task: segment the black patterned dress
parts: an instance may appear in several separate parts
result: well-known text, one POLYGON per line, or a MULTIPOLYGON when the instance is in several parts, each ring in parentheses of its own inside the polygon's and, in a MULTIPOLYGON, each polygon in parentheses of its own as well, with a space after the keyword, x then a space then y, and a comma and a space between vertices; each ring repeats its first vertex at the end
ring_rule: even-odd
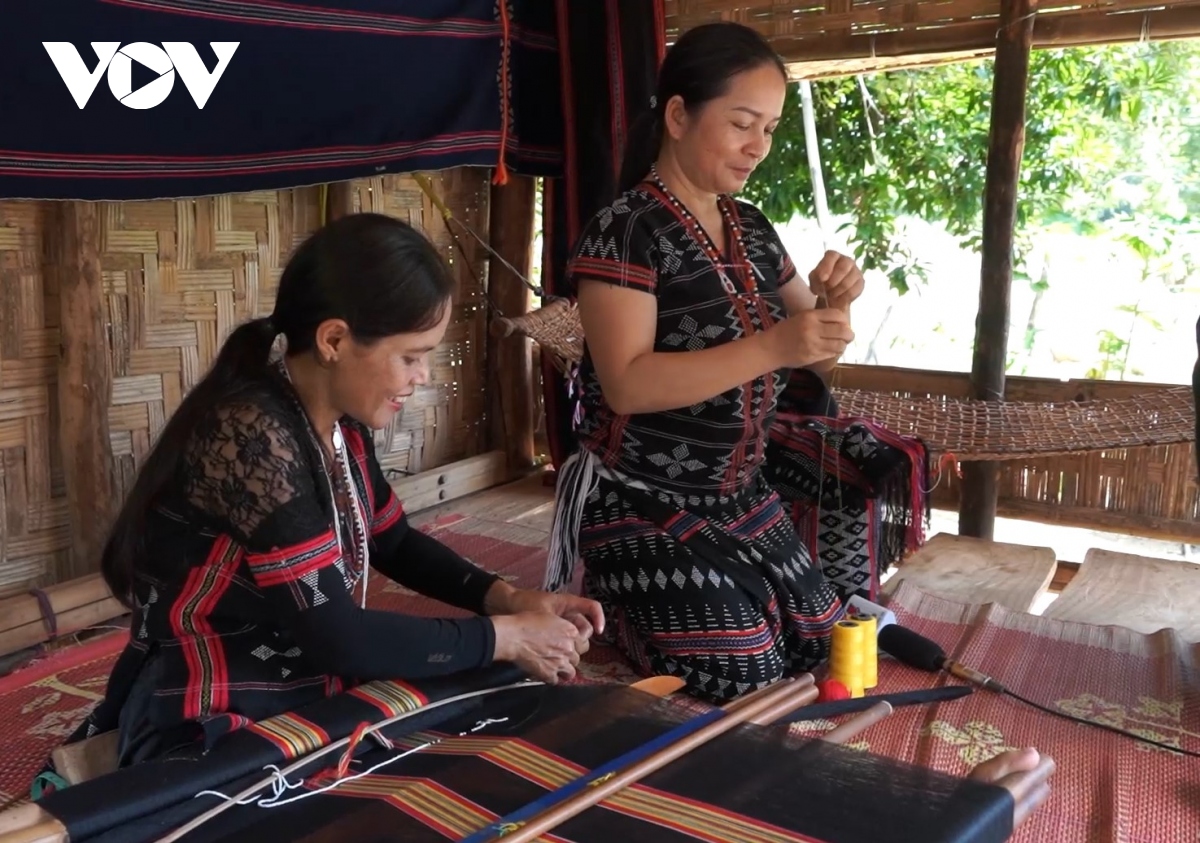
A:
MULTIPOLYGON (((802 544, 780 500, 764 478, 762 467, 778 399, 790 371, 775 371, 690 407, 621 417, 608 408, 587 350, 579 371, 580 411, 577 433, 581 448, 561 470, 547 587, 555 588, 570 580, 576 555, 584 559, 586 592, 603 604, 618 646, 645 673, 667 673, 684 677, 691 692, 714 700, 728 699, 819 663, 827 656, 830 631, 845 609, 802 544)), ((786 313, 778 290, 797 274, 773 227, 756 207, 724 197, 720 200, 728 245, 725 256, 659 180, 652 179, 626 193, 588 222, 567 272, 574 287, 583 277, 638 290, 657 298, 656 352, 684 353, 732 342, 770 327, 786 313)))

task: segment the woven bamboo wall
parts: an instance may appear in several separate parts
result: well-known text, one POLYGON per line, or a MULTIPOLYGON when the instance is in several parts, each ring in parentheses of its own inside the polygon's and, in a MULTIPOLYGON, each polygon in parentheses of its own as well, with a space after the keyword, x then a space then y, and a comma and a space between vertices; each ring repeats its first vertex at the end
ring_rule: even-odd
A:
MULTIPOLYGON (((1002 462, 998 480, 1000 515, 1200 544, 1200 487, 1197 483, 1194 444, 1116 449, 1086 454, 1002 462)), ((965 399, 969 392, 969 376, 965 373, 919 371, 889 367, 845 366, 837 368, 833 383, 838 388, 871 390, 903 396, 940 396, 965 399)), ((1165 388, 1155 384, 1082 380, 1064 381, 1008 377, 1005 396, 1011 401, 1049 402, 1132 397, 1165 388)), ((945 471, 934 490, 933 499, 936 506, 958 509, 960 483, 952 471, 945 471)))
MULTIPOLYGON (((207 369, 225 336, 243 320, 270 312, 280 271, 292 249, 320 224, 320 190, 316 187, 188 200, 104 204, 101 247, 113 384, 110 420, 115 476, 121 496, 129 488, 142 457, 184 394, 207 369)), ((69 529, 57 432, 56 358, 59 339, 58 304, 53 273, 42 273, 47 236, 47 206, 34 202, 0 201, 0 595, 54 582, 64 559, 69 529)), ((411 177, 390 176, 356 183, 360 209, 388 213, 423 227, 455 270, 461 289, 445 344, 436 352, 432 384, 416 392, 391 429, 377 433, 377 444, 384 467, 411 473, 481 453, 486 420, 484 393, 486 315, 478 279, 487 278, 483 251, 466 243, 469 264, 457 253, 442 218, 411 177)), ((488 185, 484 170, 459 170, 432 177, 434 187, 457 217, 486 232, 488 185)))

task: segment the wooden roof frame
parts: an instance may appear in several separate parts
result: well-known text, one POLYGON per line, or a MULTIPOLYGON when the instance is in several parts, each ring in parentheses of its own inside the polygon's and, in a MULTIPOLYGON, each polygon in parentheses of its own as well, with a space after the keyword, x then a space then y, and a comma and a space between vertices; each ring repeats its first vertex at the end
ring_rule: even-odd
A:
MULTIPOLYGON (((787 63, 792 79, 817 79, 853 74, 926 66, 993 56, 1000 31, 1001 3, 996 0, 932 0, 928 2, 837 0, 756 0, 665 0, 667 38, 670 43, 683 31, 704 22, 727 20, 743 23, 763 33, 787 63)), ((1200 37, 1200 3, 1195 0, 1082 0, 1069 4, 1058 0, 1039 4, 1034 23, 1032 47, 1037 49, 1200 37)))

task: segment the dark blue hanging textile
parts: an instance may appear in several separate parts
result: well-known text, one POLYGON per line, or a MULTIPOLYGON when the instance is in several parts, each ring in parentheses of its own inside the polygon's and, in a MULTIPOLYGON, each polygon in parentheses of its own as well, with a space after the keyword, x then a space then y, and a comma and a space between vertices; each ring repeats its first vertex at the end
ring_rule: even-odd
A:
POLYGON ((419 3, 365 0, 55 0, 12 4, 0 29, 0 198, 119 200, 178 197, 285 188, 388 173, 466 166, 496 167, 500 182, 508 170, 543 176, 560 175, 562 128, 554 6, 546 0, 423 0, 419 3))
MULTIPOLYGON (((555 0, 561 65, 564 177, 546 185, 544 234, 547 250, 543 268, 543 285, 547 295, 566 295, 562 287, 565 266, 582 228, 596 211, 615 200, 627 129, 642 112, 649 110, 660 64, 665 52, 665 0, 555 0)), ((565 380, 544 357, 542 374, 548 439, 553 464, 557 467, 575 450, 571 423, 573 402, 565 380)))

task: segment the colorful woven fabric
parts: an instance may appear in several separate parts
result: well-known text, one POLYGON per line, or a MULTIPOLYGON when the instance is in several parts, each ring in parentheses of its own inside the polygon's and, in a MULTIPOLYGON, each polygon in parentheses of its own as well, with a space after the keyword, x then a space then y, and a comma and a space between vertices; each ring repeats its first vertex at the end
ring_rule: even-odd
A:
POLYGON ((0 29, 0 197, 127 200, 271 190, 382 174, 467 166, 508 168, 535 175, 560 175, 562 134, 554 12, 549 3, 524 0, 434 0, 403 4, 378 0, 64 0, 51 4, 30 4, 0 29))

